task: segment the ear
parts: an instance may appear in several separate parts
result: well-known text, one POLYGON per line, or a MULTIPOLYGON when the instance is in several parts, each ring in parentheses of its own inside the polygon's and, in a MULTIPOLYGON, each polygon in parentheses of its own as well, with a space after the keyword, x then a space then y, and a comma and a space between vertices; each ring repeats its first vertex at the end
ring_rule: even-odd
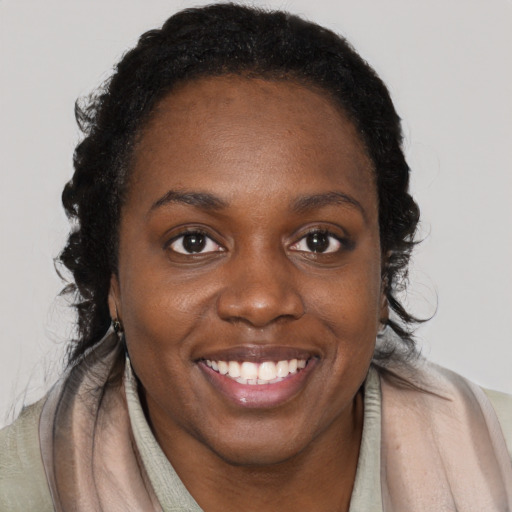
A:
POLYGON ((112 274, 110 282, 110 287, 108 297, 108 303, 110 315, 113 320, 117 320, 122 323, 122 311, 120 297, 120 288, 118 279, 116 275, 112 274))

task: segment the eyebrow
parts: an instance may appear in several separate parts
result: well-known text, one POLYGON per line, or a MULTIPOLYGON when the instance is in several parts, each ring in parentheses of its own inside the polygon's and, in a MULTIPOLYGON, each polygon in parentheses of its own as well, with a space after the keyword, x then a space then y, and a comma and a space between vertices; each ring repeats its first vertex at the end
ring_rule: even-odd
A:
POLYGON ((337 191, 330 191, 332 192, 302 196, 294 200, 292 204, 292 209, 298 213, 303 213, 309 210, 316 209, 332 205, 342 205, 357 209, 362 215, 365 220, 367 218, 365 210, 359 201, 347 194, 337 191))
POLYGON ((218 210, 227 207, 227 203, 218 197, 208 193, 194 192, 190 192, 175 190, 170 190, 153 203, 149 211, 150 213, 163 206, 173 203, 178 203, 185 204, 208 210, 218 210))
MULTIPOLYGON (((185 204, 207 210, 219 210, 227 207, 228 203, 217 196, 208 193, 198 192, 190 192, 175 190, 171 189, 153 203, 150 208, 149 213, 168 204, 175 203, 185 204)), ((344 193, 336 191, 331 192, 302 196, 299 197, 292 202, 292 210, 298 213, 303 213, 309 210, 316 209, 332 205, 342 205, 357 209, 366 221, 366 212, 360 202, 354 198, 344 193)))

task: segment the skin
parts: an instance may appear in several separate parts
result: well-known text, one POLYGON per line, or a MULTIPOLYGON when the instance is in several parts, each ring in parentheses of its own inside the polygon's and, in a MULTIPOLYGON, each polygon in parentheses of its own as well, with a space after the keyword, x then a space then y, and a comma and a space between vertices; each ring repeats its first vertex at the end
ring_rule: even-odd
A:
POLYGON ((371 163, 354 127, 324 92, 286 81, 275 82, 232 76, 199 79, 181 86, 160 102, 136 144, 131 178, 121 216, 118 276, 113 276, 109 301, 112 315, 121 319, 132 364, 142 386, 141 396, 156 439, 196 501, 207 511, 254 510, 348 510, 356 470, 363 420, 361 386, 368 371, 381 318, 387 313, 382 293, 377 193, 371 163), (289 394, 275 403, 252 406, 222 392, 208 377, 203 360, 236 352, 240 358, 268 359, 273 351, 300 350, 310 358, 305 376, 289 394), (199 229, 209 237, 204 253, 185 253, 182 233, 199 229), (324 233, 329 250, 313 253, 307 244, 310 231, 324 233), (219 204, 204 201, 204 193, 214 197, 219 204))

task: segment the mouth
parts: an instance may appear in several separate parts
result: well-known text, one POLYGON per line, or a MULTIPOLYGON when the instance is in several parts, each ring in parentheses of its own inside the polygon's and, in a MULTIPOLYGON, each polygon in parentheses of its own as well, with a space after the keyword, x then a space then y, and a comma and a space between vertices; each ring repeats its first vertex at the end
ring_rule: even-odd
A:
POLYGON ((309 359, 294 359, 289 360, 269 361, 264 361, 260 363, 249 361, 241 361, 205 360, 205 364, 214 371, 231 379, 242 385, 262 385, 275 384, 302 370, 307 366, 309 359))
POLYGON ((277 407, 286 403, 302 392, 306 387, 310 376, 319 361, 319 356, 302 351, 273 349, 256 353, 249 351, 231 351, 227 353, 205 357, 195 362, 212 387, 231 402, 243 407, 264 409, 277 407))

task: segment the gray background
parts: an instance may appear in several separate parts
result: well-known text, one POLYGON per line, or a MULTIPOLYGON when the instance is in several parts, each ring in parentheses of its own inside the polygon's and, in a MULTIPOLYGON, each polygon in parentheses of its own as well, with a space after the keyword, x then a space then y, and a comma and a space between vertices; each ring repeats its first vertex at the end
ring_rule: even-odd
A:
MULTIPOLYGON (((291 0, 258 2, 252 4, 284 8, 325 25, 345 35, 388 84, 399 113, 404 120, 405 148, 413 171, 412 188, 422 210, 421 236, 427 238, 418 248, 413 262, 408 303, 417 314, 438 313, 418 334, 423 354, 485 386, 512 393, 512 199, 511 154, 512 126, 512 3, 507 0, 386 0, 291 0)), ((143 31, 158 26, 175 10, 208 2, 99 0, 0 0, 0 262, 0 304, 2 332, 0 340, 0 426, 25 402, 39 398, 58 373, 73 319, 65 302, 55 298, 62 286, 54 271, 52 261, 65 241, 68 226, 60 204, 61 189, 72 173, 71 154, 79 136, 73 117, 74 99, 90 91, 108 76, 113 64, 143 31)))

